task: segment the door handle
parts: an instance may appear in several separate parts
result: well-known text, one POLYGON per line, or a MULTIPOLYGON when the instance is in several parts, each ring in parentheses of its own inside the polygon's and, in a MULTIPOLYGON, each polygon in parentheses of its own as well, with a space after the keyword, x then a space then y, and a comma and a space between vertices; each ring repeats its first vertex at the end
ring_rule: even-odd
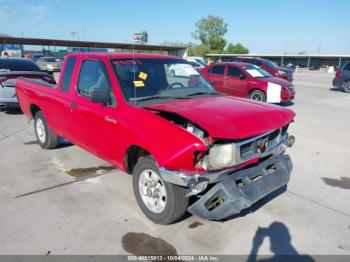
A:
POLYGON ((107 116, 104 117, 106 118, 104 118, 106 122, 109 122, 113 124, 117 124, 117 120, 111 117, 107 116))
POLYGON ((76 109, 77 108, 77 104, 75 103, 71 103, 70 107, 73 109, 76 109))

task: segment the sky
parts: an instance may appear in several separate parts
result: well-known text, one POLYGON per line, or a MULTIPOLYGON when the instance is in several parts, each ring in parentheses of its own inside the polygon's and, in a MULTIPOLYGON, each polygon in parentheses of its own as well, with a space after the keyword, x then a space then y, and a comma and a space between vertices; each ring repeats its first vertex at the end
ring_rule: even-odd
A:
POLYGON ((149 44, 159 44, 163 42, 196 42, 191 36, 197 21, 209 15, 221 16, 228 25, 228 31, 225 37, 228 42, 236 43, 240 42, 249 49, 251 53, 264 53, 269 54, 284 53, 293 54, 304 51, 310 54, 317 54, 320 50, 320 54, 350 54, 350 0, 255 0, 178 0, 174 1, 156 0, 135 0, 129 1, 107 0, 0 0, 0 32, 15 36, 39 38, 73 39, 71 32, 78 32, 80 40, 132 43, 133 32, 148 31, 149 44))

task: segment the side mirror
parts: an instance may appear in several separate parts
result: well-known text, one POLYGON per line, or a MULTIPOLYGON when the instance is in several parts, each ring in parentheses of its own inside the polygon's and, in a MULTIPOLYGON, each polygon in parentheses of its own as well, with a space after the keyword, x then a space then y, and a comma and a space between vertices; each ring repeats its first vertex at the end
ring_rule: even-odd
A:
POLYGON ((246 76, 244 74, 240 74, 240 79, 243 80, 241 79, 246 79, 246 76))
POLYGON ((108 88, 93 88, 91 91, 91 101, 95 103, 100 103, 106 105, 107 105, 111 104, 111 100, 110 89, 108 88))

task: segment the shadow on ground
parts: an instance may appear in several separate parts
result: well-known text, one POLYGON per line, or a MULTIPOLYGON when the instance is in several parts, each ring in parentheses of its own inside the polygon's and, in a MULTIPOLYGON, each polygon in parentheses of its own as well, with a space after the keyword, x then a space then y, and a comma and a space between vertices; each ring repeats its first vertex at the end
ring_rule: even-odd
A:
POLYGON ((280 106, 285 107, 289 107, 294 105, 294 102, 293 101, 289 101, 287 102, 286 102, 279 104, 280 106))
POLYGON ((339 87, 331 87, 330 90, 331 91, 343 92, 343 89, 339 87))
POLYGON ((258 227, 256 231, 255 235, 253 239, 252 246, 247 262, 254 262, 258 261, 263 262, 285 261, 289 262, 294 261, 311 262, 315 261, 311 256, 305 255, 300 255, 297 251, 293 246, 291 240, 291 236, 287 227, 281 222, 276 221, 266 228, 258 227), (270 250, 275 255, 271 256, 257 256, 258 252, 265 238, 268 238, 270 241, 270 250))
POLYGON ((10 115, 19 115, 24 113, 20 110, 22 109, 17 108, 15 109, 7 109, 3 110, 4 113, 10 115))
MULTIPOLYGON (((71 142, 65 140, 62 138, 60 138, 59 143, 54 149, 50 149, 52 150, 59 149, 72 146, 75 144, 69 143, 71 142)), ((39 144, 37 140, 34 140, 32 141, 25 142, 22 144, 27 145, 39 145, 39 144)))
POLYGON ((322 177, 322 180, 328 185, 334 187, 338 187, 344 189, 350 189, 350 178, 346 177, 342 177, 339 179, 335 179, 322 177))

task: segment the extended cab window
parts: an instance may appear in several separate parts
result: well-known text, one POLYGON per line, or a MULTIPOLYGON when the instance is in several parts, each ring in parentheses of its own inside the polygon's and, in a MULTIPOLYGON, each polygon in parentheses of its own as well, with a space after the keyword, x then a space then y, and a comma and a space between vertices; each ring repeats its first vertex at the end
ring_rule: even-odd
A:
POLYGON ((76 60, 76 57, 70 57, 69 59, 68 57, 67 63, 66 63, 62 78, 61 91, 63 92, 67 92, 69 89, 70 84, 72 75, 76 60))
POLYGON ((213 66, 213 67, 209 69, 209 73, 213 74, 224 75, 225 67, 226 66, 213 66))
POLYGON ((78 91, 80 95, 85 97, 90 98, 92 88, 107 88, 111 89, 110 83, 105 73, 104 66, 100 61, 94 60, 87 60, 85 61, 84 61, 81 67, 78 82, 78 91))
POLYGON ((242 71, 235 67, 228 67, 228 76, 232 77, 236 77, 238 78, 242 76, 240 75, 244 75, 242 71))

